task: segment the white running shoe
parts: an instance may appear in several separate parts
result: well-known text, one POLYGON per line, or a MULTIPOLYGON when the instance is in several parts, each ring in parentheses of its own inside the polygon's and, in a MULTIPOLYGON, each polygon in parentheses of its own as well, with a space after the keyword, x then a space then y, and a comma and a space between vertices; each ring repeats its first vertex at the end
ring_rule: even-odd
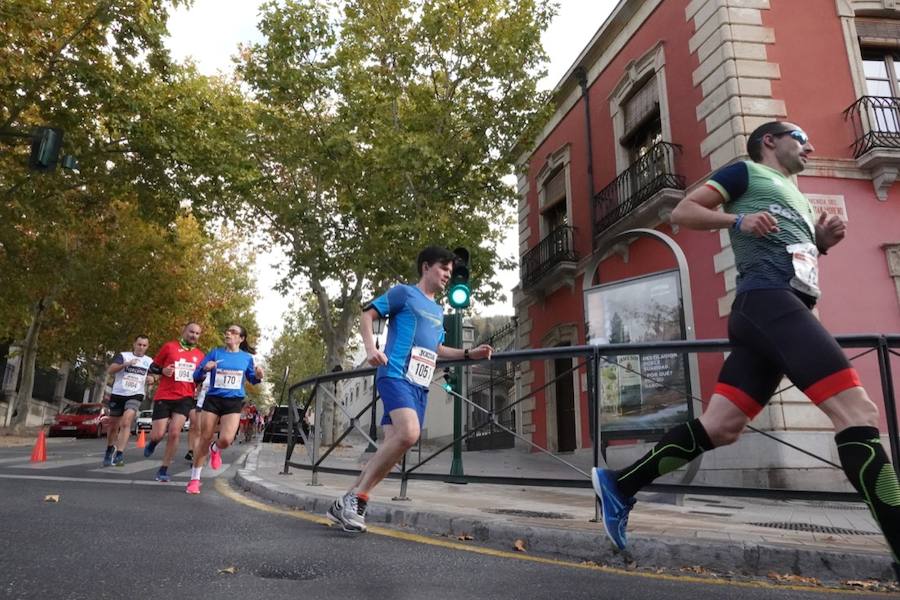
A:
POLYGON ((343 496, 335 500, 326 512, 326 516, 332 521, 340 525, 344 531, 357 533, 366 531, 365 516, 367 505, 366 501, 361 499, 354 493, 348 492, 343 496))

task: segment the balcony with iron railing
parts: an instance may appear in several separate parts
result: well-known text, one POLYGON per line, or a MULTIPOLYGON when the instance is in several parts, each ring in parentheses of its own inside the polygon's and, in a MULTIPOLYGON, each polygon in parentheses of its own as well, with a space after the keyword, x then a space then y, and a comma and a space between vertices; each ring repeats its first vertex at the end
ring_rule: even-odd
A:
POLYGON ((520 277, 523 289, 527 290, 539 287, 549 287, 573 275, 579 259, 574 247, 575 235, 575 228, 567 225, 562 225, 555 228, 540 241, 538 245, 526 252, 521 258, 520 277))
POLYGON ((845 120, 851 122, 853 129, 853 138, 852 151, 858 167, 867 173, 872 179, 876 194, 882 200, 886 200, 888 190, 895 180, 900 169, 900 98, 890 97, 862 96, 842 113, 845 120))
POLYGON ((592 209, 594 248, 596 248, 600 239, 636 227, 656 224, 649 221, 659 220, 661 214, 672 209, 684 195, 685 177, 676 173, 675 158, 681 151, 681 146, 665 142, 658 142, 594 197, 592 209))

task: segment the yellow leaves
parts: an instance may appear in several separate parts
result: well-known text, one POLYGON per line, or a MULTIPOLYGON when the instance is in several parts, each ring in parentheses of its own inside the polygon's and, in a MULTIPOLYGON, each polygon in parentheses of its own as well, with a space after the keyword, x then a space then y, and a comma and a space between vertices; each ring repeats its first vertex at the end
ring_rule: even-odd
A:
POLYGON ((780 574, 775 572, 771 572, 766 575, 774 581, 781 583, 802 585, 821 586, 821 582, 817 579, 813 577, 807 577, 798 575, 786 574, 780 574))
POLYGON ((465 533, 458 536, 457 539, 461 541, 470 541, 474 539, 470 534, 465 533))
POLYGON ((58 503, 61 496, 52 494, 50 495, 46 495, 44 498, 44 502, 53 503, 58 503))
POLYGON ((518 551, 519 552, 526 552, 526 548, 524 540, 520 539, 516 539, 513 545, 514 550, 518 551))
POLYGON ((237 570, 237 567, 233 566, 229 566, 218 570, 218 574, 227 574, 231 575, 236 574, 237 570))

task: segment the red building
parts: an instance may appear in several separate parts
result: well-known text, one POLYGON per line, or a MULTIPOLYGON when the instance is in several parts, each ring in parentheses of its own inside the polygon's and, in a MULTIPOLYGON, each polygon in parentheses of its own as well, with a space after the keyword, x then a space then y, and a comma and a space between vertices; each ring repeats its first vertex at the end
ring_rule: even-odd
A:
MULTIPOLYGON (((515 300, 522 347, 542 347, 607 342, 724 338, 737 275, 727 232, 678 230, 669 224, 670 211, 682 197, 720 167, 745 158, 747 136, 760 124, 777 119, 794 121, 809 134, 816 151, 796 183, 818 209, 840 214, 848 220, 848 238, 822 260, 820 316, 832 333, 900 332, 900 186, 892 186, 900 165, 900 6, 891 0, 621 0, 553 92, 555 111, 531 148, 521 156, 519 220, 521 269, 515 300)), ((640 374, 690 387, 692 394, 707 399, 724 356, 720 352, 683 359, 664 355, 615 359, 597 374, 601 391, 601 427, 615 438, 640 438, 633 430, 659 427, 702 410, 702 403, 663 393, 667 387, 641 381, 640 374)), ((533 441, 558 452, 591 446, 586 373, 576 375, 562 378, 522 404, 520 422, 533 441)), ((786 389, 752 424, 827 457, 832 455, 833 437, 828 420, 796 390, 786 389)), ((764 445, 750 435, 739 452, 772 467, 746 476, 748 466, 723 458, 704 462, 704 469, 733 475, 709 481, 749 481, 778 487, 781 467, 790 468, 798 486, 821 475, 816 466, 775 444, 764 445)), ((539 388, 573 364, 569 359, 522 365, 520 394, 539 388)), ((883 405, 877 363, 871 355, 854 361, 874 401, 883 405)))

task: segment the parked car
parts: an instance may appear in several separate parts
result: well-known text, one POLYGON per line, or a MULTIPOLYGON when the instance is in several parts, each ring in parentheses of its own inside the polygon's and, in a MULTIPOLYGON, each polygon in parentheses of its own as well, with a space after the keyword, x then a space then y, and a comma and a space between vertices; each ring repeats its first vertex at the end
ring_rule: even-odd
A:
POLYGON ((106 406, 100 403, 71 404, 56 416, 53 424, 49 428, 48 433, 50 437, 56 436, 97 437, 105 436, 108 430, 108 410, 106 406))
POLYGON ((145 431, 150 431, 152 427, 152 418, 153 410, 141 410, 135 422, 136 432, 145 431))
MULTIPOLYGON (((266 425, 263 432, 263 443, 286 443, 288 440, 288 434, 290 429, 289 408, 287 405, 278 405, 275 410, 272 417, 266 425)), ((303 431, 308 437, 309 433, 309 425, 304 421, 295 425, 302 426, 303 431)), ((295 431, 295 443, 300 444, 304 444, 298 428, 295 431)))

